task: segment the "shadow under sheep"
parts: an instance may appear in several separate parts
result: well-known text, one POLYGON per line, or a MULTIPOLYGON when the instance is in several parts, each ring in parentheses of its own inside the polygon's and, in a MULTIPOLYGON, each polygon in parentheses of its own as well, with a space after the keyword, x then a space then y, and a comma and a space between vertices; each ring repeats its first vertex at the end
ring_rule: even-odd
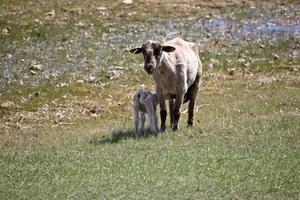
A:
POLYGON ((135 135, 135 131, 133 130, 128 129, 124 130, 121 130, 113 131, 111 135, 109 136, 103 136, 100 140, 96 138, 90 141, 90 144, 99 145, 109 144, 118 143, 119 141, 126 140, 132 138, 132 139, 145 138, 158 135, 158 133, 154 133, 149 130, 151 129, 146 129, 145 131, 141 133, 137 136, 135 135))

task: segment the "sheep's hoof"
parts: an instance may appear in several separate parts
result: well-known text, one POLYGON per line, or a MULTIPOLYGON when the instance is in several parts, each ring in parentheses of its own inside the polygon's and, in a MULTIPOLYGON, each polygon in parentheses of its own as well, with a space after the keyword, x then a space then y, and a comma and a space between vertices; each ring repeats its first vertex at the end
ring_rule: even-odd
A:
POLYGON ((193 127, 193 123, 188 123, 187 128, 192 128, 193 127))
POLYGON ((174 125, 173 124, 172 129, 174 132, 178 130, 178 125, 174 125))

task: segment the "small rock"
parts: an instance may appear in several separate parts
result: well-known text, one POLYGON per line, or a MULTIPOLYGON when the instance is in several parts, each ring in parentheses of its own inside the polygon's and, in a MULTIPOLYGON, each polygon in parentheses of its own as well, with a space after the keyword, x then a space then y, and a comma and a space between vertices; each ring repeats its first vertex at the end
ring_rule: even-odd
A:
POLYGON ((243 58, 239 58, 237 61, 240 63, 243 63, 247 61, 243 58))
POLYGON ((58 88, 64 87, 68 85, 67 83, 60 83, 55 86, 58 88))
POLYGON ((265 48, 265 45, 261 44, 259 44, 259 47, 263 49, 265 48))
POLYGON ((5 35, 8 35, 11 30, 11 27, 6 27, 2 29, 2 33, 5 35))
POLYGON ((29 100, 24 97, 21 97, 21 102, 24 103, 28 101, 29 100))
POLYGON ((94 113, 90 115, 92 116, 90 117, 94 117, 94 118, 98 116, 96 113, 94 113))
POLYGON ((128 5, 133 3, 133 0, 123 0, 123 3, 128 5))
POLYGON ((38 19, 35 19, 34 22, 40 24, 38 25, 43 25, 43 22, 38 19))
POLYGON ((40 64, 36 64, 32 63, 29 67, 30 70, 37 71, 41 71, 43 68, 44 67, 40 64))
POLYGON ((107 71, 120 70, 125 70, 124 67, 116 66, 109 66, 107 70, 107 71))
POLYGON ((55 10, 52 10, 45 13, 45 14, 50 17, 54 17, 56 13, 55 14, 55 10))
POLYGON ((90 76, 86 78, 85 81, 89 83, 93 83, 96 82, 96 77, 92 76, 90 76))
POLYGON ((280 57, 276 54, 272 54, 274 60, 278 60, 279 58, 280 57))
POLYGON ((34 94, 35 97, 38 97, 40 94, 39 90, 38 92, 37 90, 34 94))
POLYGON ((30 72, 32 75, 36 75, 37 72, 32 70, 30 70, 30 72))
POLYGON ((228 69, 228 74, 232 76, 235 74, 236 70, 235 68, 230 68, 232 69, 228 69))
POLYGON ((6 57, 9 59, 13 58, 12 57, 12 55, 10 54, 6 54, 6 57))
POLYGON ((255 176, 257 175, 253 172, 251 172, 247 175, 251 176, 255 176))
POLYGON ((107 10, 107 7, 101 6, 97 7, 96 6, 96 10, 99 11, 103 11, 107 10))

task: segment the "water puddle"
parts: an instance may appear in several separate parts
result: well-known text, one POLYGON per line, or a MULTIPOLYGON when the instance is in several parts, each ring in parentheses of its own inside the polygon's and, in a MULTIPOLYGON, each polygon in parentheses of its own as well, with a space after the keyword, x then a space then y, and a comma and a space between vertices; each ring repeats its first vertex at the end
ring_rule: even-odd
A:
POLYGON ((125 44, 129 42, 142 42, 149 39, 157 39, 164 41, 175 37, 180 36, 196 41, 200 41, 208 37, 216 38, 220 40, 224 39, 233 41, 242 40, 246 37, 250 39, 273 39, 295 37, 300 38, 300 21, 297 21, 292 24, 287 24, 263 20, 258 20, 254 22, 248 21, 239 21, 225 18, 209 19, 205 19, 199 20, 191 18, 189 19, 177 19, 166 21, 156 21, 155 23, 148 25, 142 23, 129 25, 125 34, 122 33, 108 37, 104 42, 119 44, 125 44))

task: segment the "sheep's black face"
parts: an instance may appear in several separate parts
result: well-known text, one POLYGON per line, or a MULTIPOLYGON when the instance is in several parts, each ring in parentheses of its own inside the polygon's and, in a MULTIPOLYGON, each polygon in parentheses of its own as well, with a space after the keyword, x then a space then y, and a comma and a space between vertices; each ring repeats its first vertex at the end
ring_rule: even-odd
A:
POLYGON ((155 69, 156 68, 160 58, 162 52, 162 48, 160 43, 156 42, 149 42, 147 43, 142 45, 142 47, 141 47, 144 58, 144 69, 148 74, 152 74, 155 69))
POLYGON ((160 43, 155 41, 150 41, 142 45, 142 47, 133 49, 129 51, 135 54, 143 53, 144 59, 144 69, 148 74, 152 74, 158 65, 160 61, 161 57, 163 51, 170 52, 175 50, 175 48, 173 47, 168 46, 164 46, 160 43))

